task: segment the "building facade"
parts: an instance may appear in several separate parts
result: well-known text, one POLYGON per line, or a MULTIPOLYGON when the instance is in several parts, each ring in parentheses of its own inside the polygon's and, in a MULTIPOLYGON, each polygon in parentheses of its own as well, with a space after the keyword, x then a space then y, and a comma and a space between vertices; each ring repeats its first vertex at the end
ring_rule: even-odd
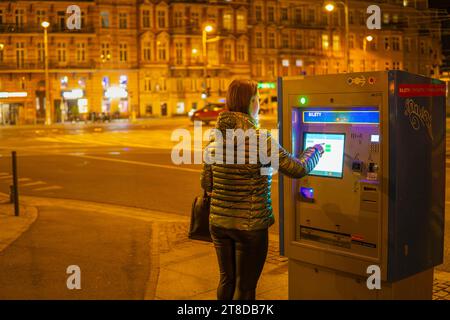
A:
POLYGON ((234 78, 251 78, 260 82, 263 103, 270 104, 276 95, 275 81, 278 76, 312 75, 343 72, 400 69, 429 76, 438 76, 441 62, 440 24, 433 11, 428 9, 426 1, 412 1, 402 0, 380 1, 382 25, 380 30, 369 30, 366 25, 367 7, 377 1, 349 0, 348 66, 346 57, 347 53, 344 10, 339 4, 332 13, 324 10, 322 1, 293 0, 201 0, 195 1, 169 0, 165 1, 135 0, 32 1, 0 1, 0 124, 44 122, 45 115, 44 30, 40 25, 43 20, 50 22, 48 34, 50 104, 54 121, 68 121, 103 113, 116 117, 142 117, 184 115, 189 111, 203 106, 205 102, 203 94, 208 93, 207 101, 220 101, 224 99, 227 86, 234 78), (81 30, 67 29, 67 7, 74 4, 81 8, 81 30), (203 32, 206 25, 212 26, 212 33, 203 32))

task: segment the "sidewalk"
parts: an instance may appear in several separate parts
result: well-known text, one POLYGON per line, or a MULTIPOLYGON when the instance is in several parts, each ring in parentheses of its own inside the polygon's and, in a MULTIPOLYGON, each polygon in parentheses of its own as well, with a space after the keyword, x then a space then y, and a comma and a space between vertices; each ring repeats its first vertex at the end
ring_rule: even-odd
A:
POLYGON ((36 219, 38 215, 38 211, 35 207, 29 206, 20 205, 20 213, 18 217, 14 216, 14 209, 13 205, 9 203, 9 198, 7 195, 0 193, 0 252, 3 250, 13 242, 32 225, 36 219))
MULTIPOLYGON (((165 224, 160 232, 159 245, 160 252, 159 261, 159 278, 154 299, 162 300, 173 299, 188 300, 216 300, 216 290, 219 279, 219 273, 217 260, 213 244, 200 241, 191 240, 187 239, 188 222, 173 224, 165 224)), ((269 249, 268 255, 258 287, 257 294, 257 299, 266 300, 282 300, 288 298, 287 259, 278 255, 278 242, 275 235, 270 234, 269 249)))
MULTIPOLYGON (((160 230, 160 237, 159 278, 154 299, 162 300, 170 299, 193 300, 216 300, 216 290, 219 279, 218 264, 213 245, 202 241, 188 240, 186 233, 188 222, 163 226, 165 230, 160 230)), ((288 267, 287 258, 279 256, 279 245, 278 236, 270 233, 268 257, 258 284, 256 299, 261 300, 288 300, 288 267)), ((434 277, 433 300, 450 300, 450 273, 435 270, 434 277)))

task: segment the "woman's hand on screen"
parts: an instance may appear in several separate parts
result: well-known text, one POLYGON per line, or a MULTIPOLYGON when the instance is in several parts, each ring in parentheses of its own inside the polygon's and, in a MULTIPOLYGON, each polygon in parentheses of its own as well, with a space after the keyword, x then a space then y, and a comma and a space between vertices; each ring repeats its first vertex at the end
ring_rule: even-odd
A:
POLYGON ((320 156, 322 156, 324 152, 324 147, 323 149, 324 143, 320 143, 322 144, 318 144, 314 145, 314 149, 315 147, 319 152, 320 156))

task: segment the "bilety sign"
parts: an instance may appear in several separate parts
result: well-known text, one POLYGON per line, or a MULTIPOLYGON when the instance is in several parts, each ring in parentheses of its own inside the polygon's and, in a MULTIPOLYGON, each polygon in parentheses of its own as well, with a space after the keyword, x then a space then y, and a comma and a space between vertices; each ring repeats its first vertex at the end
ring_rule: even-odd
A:
POLYGON ((445 84, 400 84, 398 88, 398 95, 401 97, 419 97, 440 96, 446 96, 446 88, 445 84))

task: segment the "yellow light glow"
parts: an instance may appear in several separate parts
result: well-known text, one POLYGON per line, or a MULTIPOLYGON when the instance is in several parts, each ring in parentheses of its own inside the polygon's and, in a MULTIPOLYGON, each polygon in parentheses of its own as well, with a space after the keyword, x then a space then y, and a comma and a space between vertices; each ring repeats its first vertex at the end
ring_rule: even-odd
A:
POLYGON ((4 49, 4 44, 2 43, 0 43, 0 51, 4 49))
POLYGON ((192 54, 196 55, 198 53, 198 49, 194 48, 192 50, 192 54))
POLYGON ((48 28, 50 25, 50 23, 46 21, 43 21, 41 24, 42 27, 44 28, 48 28))
POLYGON ((208 31, 208 33, 213 31, 213 27, 211 25, 207 25, 207 27, 206 25, 204 29, 207 33, 208 31))
POLYGON ((369 42, 373 41, 374 37, 373 39, 373 36, 370 35, 366 37, 366 40, 369 42))
POLYGON ((336 6, 332 3, 326 3, 325 5, 325 9, 330 12, 334 11, 335 7, 336 6))

